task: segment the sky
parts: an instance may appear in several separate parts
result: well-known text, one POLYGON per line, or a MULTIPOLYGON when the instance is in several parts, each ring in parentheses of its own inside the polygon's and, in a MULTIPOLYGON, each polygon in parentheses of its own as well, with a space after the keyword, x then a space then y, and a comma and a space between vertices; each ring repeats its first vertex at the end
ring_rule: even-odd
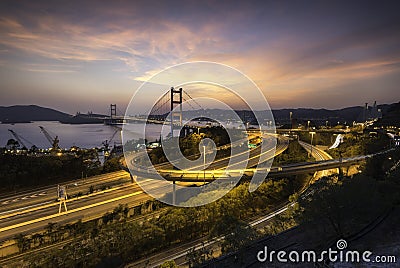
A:
MULTIPOLYGON (((107 113, 111 103, 116 103, 122 112, 140 85, 154 74, 172 65, 194 61, 210 61, 232 66, 252 79, 261 90, 272 108, 291 108, 306 107, 331 109, 360 105, 366 102, 391 103, 400 101, 400 5, 398 1, 183 1, 6 1, 0 1, 0 105, 34 104, 57 109, 68 113, 85 112, 89 111, 107 113)), ((212 92, 206 97, 212 97, 212 92)))

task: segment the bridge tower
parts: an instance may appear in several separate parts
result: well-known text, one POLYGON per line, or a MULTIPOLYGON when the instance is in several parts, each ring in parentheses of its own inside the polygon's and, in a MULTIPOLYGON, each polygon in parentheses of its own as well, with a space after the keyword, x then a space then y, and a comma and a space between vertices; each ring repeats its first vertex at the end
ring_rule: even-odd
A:
POLYGON ((114 115, 115 117, 117 114, 116 108, 116 104, 110 104, 110 118, 112 119, 114 115))
POLYGON ((177 122, 180 128, 182 125, 182 102, 183 98, 182 95, 183 89, 181 88, 178 89, 180 90, 175 90, 174 87, 171 87, 170 94, 171 94, 170 98, 171 102, 171 111, 170 115, 171 127, 171 137, 173 137, 174 121, 178 121, 177 122), (173 112, 174 108, 175 108, 175 104, 179 105, 179 112, 173 112))

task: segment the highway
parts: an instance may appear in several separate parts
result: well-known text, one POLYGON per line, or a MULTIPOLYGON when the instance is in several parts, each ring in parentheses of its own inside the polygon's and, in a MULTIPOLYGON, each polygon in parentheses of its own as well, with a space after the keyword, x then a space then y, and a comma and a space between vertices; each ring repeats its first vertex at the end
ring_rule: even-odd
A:
MULTIPOLYGON (((317 147, 299 140, 299 144, 309 153, 318 161, 319 160, 332 160, 333 158, 326 152, 322 150, 317 147)), ((314 176, 315 180, 316 180, 321 177, 330 175, 331 174, 338 174, 339 172, 338 168, 334 169, 333 169, 318 171, 314 176)))
MULTIPOLYGON (((57 185, 42 187, 38 189, 29 191, 24 191, 15 195, 5 195, 0 200, 0 240, 8 239, 20 233, 42 230, 47 226, 49 222, 62 224, 75 221, 80 219, 85 220, 103 215, 105 213, 112 210, 120 203, 127 204, 133 206, 150 199, 148 195, 144 193, 136 183, 131 183, 130 174, 124 171, 120 171, 93 177, 75 180, 62 184, 67 187, 67 193, 69 197, 66 202, 68 211, 64 212, 64 207, 62 207, 62 213, 58 214, 59 202, 56 200, 57 196, 57 185), (92 193, 88 194, 91 186, 96 190, 92 193)), ((148 180, 143 182, 160 193, 168 192, 163 188, 168 186, 159 186, 159 181, 155 180, 148 180)))
MULTIPOLYGON (((256 140, 260 138, 260 133, 254 133, 253 131, 247 133, 247 138, 241 139, 229 144, 223 145, 216 148, 217 151, 221 150, 225 150, 230 148, 232 147, 236 147, 241 146, 250 142, 253 140, 256 140)), ((162 163, 155 165, 154 164, 154 168, 158 170, 163 169, 173 169, 173 164, 175 163, 179 163, 180 159, 178 159, 171 162, 162 163)), ((200 153, 198 154, 192 155, 185 157, 188 159, 195 160, 202 156, 201 155, 200 153)), ((193 166, 189 168, 191 169, 201 169, 204 167, 201 165, 199 166, 193 166)), ((139 155, 134 155, 135 158, 142 157, 139 155)), ((132 163, 132 166, 135 166, 135 163, 132 163)), ((223 159, 219 159, 215 161, 222 160, 223 159)), ((226 157, 225 160, 230 158, 226 157)), ((144 152, 140 153, 144 155, 144 152)))
MULTIPOLYGON (((50 194, 40 196, 41 191, 55 192, 54 186, 40 189, 40 191, 25 192, 17 197, 9 197, 1 199, 4 202, 17 199, 21 202, 33 202, 28 198, 22 199, 28 195, 38 194, 37 200, 46 201, 35 205, 30 212, 31 208, 19 210, 14 209, 0 212, 0 241, 12 238, 17 234, 22 233, 30 233, 42 230, 51 222, 61 225, 79 220, 85 221, 96 218, 115 208, 119 204, 127 204, 131 206, 137 205, 151 198, 135 183, 125 183, 102 191, 98 191, 86 196, 69 199, 67 203, 69 211, 58 214, 58 204, 50 194)), ((271 168, 270 174, 280 176, 335 168, 342 165, 350 165, 374 156, 371 155, 340 159, 332 159, 329 155, 313 146, 312 154, 319 161, 304 163, 300 163, 286 166, 271 168)), ((174 259, 180 264, 186 265, 185 256, 190 248, 194 247, 198 248, 202 246, 202 240, 192 242, 162 253, 151 256, 144 261, 152 266, 153 268, 168 259, 174 259)), ((82 183, 81 187, 87 188, 89 184, 98 183, 95 185, 100 185, 107 181, 120 180, 131 181, 128 172, 116 172, 82 180, 78 180, 78 186, 75 186, 75 181, 68 185, 77 187, 76 191, 80 191, 84 188, 79 188, 79 183, 82 183)), ((289 207, 286 205, 265 216, 259 218, 250 223, 254 227, 264 224, 273 217, 282 213, 289 207)), ((171 190, 163 187, 171 187, 168 185, 161 187, 158 180, 147 179, 144 183, 161 193, 171 190)), ((211 241, 207 241, 207 246, 213 247, 217 246, 217 242, 224 238, 222 236, 211 241)), ((141 267, 143 260, 133 264, 129 267, 141 267)), ((309 144, 302 144, 306 150, 311 148, 309 144)), ((4 205, 15 205, 16 202, 9 202, 4 205)), ((316 178, 324 174, 317 172, 316 178)), ((253 172, 258 170, 252 169, 248 169, 253 172)), ((385 151, 377 154, 383 154, 385 151)), ((244 173, 248 171, 243 170, 244 173)))
MULTIPOLYGON (((15 196, 10 196, 0 199, 0 241, 10 238, 20 233, 31 232, 42 230, 47 226, 49 222, 63 224, 81 219, 85 221, 89 219, 101 216, 108 211, 112 211, 118 204, 126 204, 133 206, 150 199, 136 183, 130 183, 130 174, 124 171, 121 171, 69 182, 67 182, 69 195, 80 192, 87 192, 90 185, 100 186, 110 183, 114 185, 113 187, 102 191, 96 191, 89 195, 67 199, 68 212, 57 213, 59 204, 56 200, 56 186, 46 187, 41 188, 37 191, 26 191, 15 196)), ((340 159, 332 159, 322 151, 313 146, 313 156, 320 161, 294 164, 280 167, 274 167, 269 170, 268 176, 272 177, 311 172, 320 170, 337 168, 339 166, 351 165, 357 163, 373 156, 373 155, 360 156, 340 159)), ((160 193, 164 193, 171 190, 162 188, 171 186, 167 185, 161 186, 158 180, 147 179, 144 183, 160 193)), ((242 174, 258 172, 263 172, 263 170, 251 169, 240 170, 242 174)), ((310 145, 303 144, 307 150, 310 145)))
MULTIPOLYGON (((187 255, 194 247, 196 251, 205 247, 212 250, 217 253, 220 249, 218 243, 224 239, 224 235, 210 240, 203 238, 198 239, 159 253, 158 254, 154 254, 146 258, 129 264, 125 267, 133 268, 137 268, 145 266, 154 268, 162 265, 165 261, 172 260, 180 267, 187 267, 188 263, 186 259, 187 255)), ((296 203, 287 203, 268 214, 260 217, 250 222, 249 225, 254 228, 259 228, 265 225, 265 224, 276 216, 284 212, 296 203)), ((312 156, 317 160, 322 161, 333 159, 330 155, 316 147, 312 145, 312 156)), ((307 151, 311 151, 311 145, 307 143, 299 141, 300 145, 307 151)), ((314 175, 314 181, 325 175, 324 171, 317 171, 314 175)), ((307 190, 308 186, 302 188, 299 193, 300 194, 307 190)))
MULTIPOLYGON (((43 187, 29 191, 25 191, 15 194, 12 196, 9 195, 0 199, 0 219, 11 213, 18 213, 18 211, 23 211, 29 209, 33 209, 42 205, 55 202, 57 195, 57 185, 50 185, 52 186, 43 187)), ((113 173, 104 174, 87 178, 75 180, 63 183, 62 185, 66 187, 68 196, 71 197, 80 193, 84 195, 89 192, 90 186, 93 186, 94 190, 119 185, 130 182, 130 178, 129 173, 123 171, 111 172, 113 173)))
MULTIPOLYGON (((1 215, 0 222, 0 240, 4 240, 12 237, 17 234, 27 232, 33 232, 39 230, 43 230, 49 222, 62 224, 79 220, 86 220, 100 216, 109 211, 111 211, 119 204, 127 204, 131 206, 137 205, 147 200, 151 199, 148 195, 144 193, 136 183, 122 185, 103 191, 99 191, 89 195, 67 200, 67 205, 68 211, 58 214, 58 209, 59 203, 54 200, 50 202, 36 206, 33 211, 26 209, 17 214, 12 212, 6 212, 1 215)), ((151 180, 144 182, 152 188, 157 188, 157 181, 151 180)), ((166 189, 159 188, 160 192, 164 192, 166 189)))
MULTIPOLYGON (((218 242, 222 241, 226 237, 221 236, 210 240, 208 240, 204 237, 175 247, 153 255, 149 256, 145 259, 140 260, 129 264, 124 267, 129 268, 149 267, 153 268, 160 267, 163 263, 169 260, 174 260, 176 264, 180 267, 188 267, 188 263, 186 259, 186 255, 194 248, 198 250, 202 248, 212 248, 215 253, 219 248, 218 242)), ((250 222, 249 225, 254 228, 259 228, 276 216, 284 212, 292 206, 293 206, 293 203, 287 204, 272 212, 266 215, 260 217, 250 222)))
MULTIPOLYGON (((242 152, 236 155, 215 160, 204 170, 202 165, 194 166, 184 170, 178 170, 174 169, 169 165, 156 165, 157 171, 145 167, 139 166, 134 162, 137 155, 131 155, 130 158, 126 161, 129 166, 129 169, 138 176, 149 178, 160 179, 159 174, 163 176, 166 180, 186 182, 204 182, 204 175, 206 176, 205 181, 212 181, 219 177, 235 173, 243 174, 243 169, 235 169, 234 167, 242 166, 244 162, 247 163, 245 170, 258 165, 261 162, 266 162, 287 149, 289 141, 286 137, 278 136, 276 148, 273 146, 266 145, 267 150, 265 150, 261 153, 261 147, 259 146, 246 152, 242 152), (229 170, 225 170, 229 163, 229 170)), ((268 139, 264 139, 264 142, 271 143, 271 137, 268 137, 268 139)))
MULTIPOLYGON (((266 157, 265 161, 270 160, 275 156, 281 153, 288 148, 289 141, 287 138, 283 137, 278 138, 276 148, 270 148, 275 147, 270 136, 267 140, 265 138, 263 142, 268 143, 264 146, 271 149, 265 151, 261 153, 261 146, 254 148, 249 150, 247 156, 247 151, 231 156, 215 160, 205 169, 210 170, 219 170, 226 169, 229 164, 229 168, 240 166, 243 163, 247 163, 246 167, 249 168, 256 166, 262 156, 266 157)), ((203 166, 201 165, 199 166, 194 166, 186 170, 190 171, 199 170, 203 170, 203 166)))

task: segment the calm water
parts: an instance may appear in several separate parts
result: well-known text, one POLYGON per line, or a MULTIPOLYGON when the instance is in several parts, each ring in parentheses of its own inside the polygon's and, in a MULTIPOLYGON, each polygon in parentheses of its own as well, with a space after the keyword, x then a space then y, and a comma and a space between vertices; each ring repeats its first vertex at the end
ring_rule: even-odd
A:
MULTIPOLYGON (((60 142, 59 144, 61 148, 69 148, 73 146, 77 146, 83 148, 87 148, 102 147, 102 142, 111 138, 116 129, 121 130, 121 126, 111 126, 100 124, 64 124, 53 121, 43 121, 39 122, 10 124, 0 124, 0 147, 4 147, 9 139, 14 138, 8 129, 11 129, 21 136, 24 143, 29 149, 34 144, 39 148, 50 148, 51 146, 38 126, 42 126, 49 132, 52 137, 58 136, 60 142), (25 142, 24 138, 29 141, 30 142, 25 142)), ((149 141, 154 141, 160 137, 160 131, 163 137, 167 136, 170 131, 169 125, 164 127, 160 124, 147 124, 146 137, 149 141)), ((135 139, 142 138, 141 132, 143 128, 143 124, 130 124, 129 128, 131 132, 128 139, 135 139)), ((114 137, 110 145, 113 146, 114 142, 121 143, 121 132, 118 132, 114 137)), ((231 128, 239 128, 241 124, 237 123, 230 123, 225 126, 231 128)), ((207 122, 199 122, 198 126, 202 126, 204 127, 207 122)), ((179 131, 174 134, 178 135, 179 131)))
MULTIPOLYGON (((43 126, 53 137, 58 136, 60 141, 60 148, 69 148, 72 146, 77 146, 83 148, 88 148, 101 147, 104 140, 109 140, 117 128, 116 127, 99 124, 76 124, 78 125, 63 124, 56 122, 42 121, 44 122, 38 122, 14 124, 0 124, 0 147, 4 147, 9 139, 14 138, 8 129, 13 129, 16 133, 32 143, 33 144, 23 141, 29 149, 34 143, 39 148, 50 148, 51 146, 38 126, 43 126)), ((148 129, 150 130, 149 137, 156 139, 158 138, 161 125, 148 125, 148 129)), ((114 141, 120 143, 121 141, 121 136, 119 131, 114 138, 110 145, 114 145, 114 141)), ((139 133, 136 138, 140 137, 139 133)))

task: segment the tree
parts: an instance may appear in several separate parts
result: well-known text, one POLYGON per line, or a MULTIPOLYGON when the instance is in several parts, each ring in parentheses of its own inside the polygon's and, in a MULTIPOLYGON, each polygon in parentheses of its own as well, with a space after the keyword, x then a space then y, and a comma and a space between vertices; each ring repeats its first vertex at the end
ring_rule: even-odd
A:
POLYGON ((227 215, 220 218, 219 222, 215 223, 214 227, 211 231, 211 235, 212 237, 225 235, 225 237, 221 245, 221 252, 225 253, 238 250, 246 245, 251 241, 256 238, 256 232, 251 226, 235 217, 231 215, 227 215))
POLYGON ((17 241, 17 246, 19 250, 21 253, 26 251, 30 246, 30 239, 27 238, 27 237, 20 233, 21 234, 16 235, 15 237, 16 243, 17 241))
POLYGON ((12 150, 17 150, 20 146, 19 142, 18 141, 13 139, 10 139, 7 141, 6 148, 12 150))
POLYGON ((115 171, 121 170, 121 167, 119 161, 121 159, 117 158, 110 158, 112 159, 108 159, 104 164, 103 169, 103 173, 107 173, 115 171))
POLYGON ((188 261, 189 268, 201 267, 202 264, 208 260, 210 260, 212 257, 213 252, 212 249, 205 247, 205 246, 203 242, 201 248, 197 249, 194 247, 190 249, 189 250, 186 256, 186 260, 188 261))
POLYGON ((55 231, 56 223, 51 222, 50 221, 46 227, 47 234, 50 239, 50 241, 51 243, 55 242, 55 233, 54 235, 55 231))
POLYGON ((303 223, 310 223, 319 226, 329 226, 331 231, 337 237, 345 237, 359 230, 367 223, 381 214, 387 207, 384 196, 384 192, 380 188, 382 187, 375 179, 362 175, 355 175, 352 179, 344 177, 341 183, 335 183, 335 178, 326 177, 321 179, 311 186, 309 195, 299 198, 299 205, 302 211, 297 214, 297 220, 303 223))
POLYGON ((43 241, 43 235, 40 233, 36 233, 32 235, 33 245, 39 247, 42 245, 43 241))
POLYGON ((162 265, 161 263, 160 268, 178 268, 178 267, 175 262, 174 260, 167 260, 169 261, 165 261, 162 265))

